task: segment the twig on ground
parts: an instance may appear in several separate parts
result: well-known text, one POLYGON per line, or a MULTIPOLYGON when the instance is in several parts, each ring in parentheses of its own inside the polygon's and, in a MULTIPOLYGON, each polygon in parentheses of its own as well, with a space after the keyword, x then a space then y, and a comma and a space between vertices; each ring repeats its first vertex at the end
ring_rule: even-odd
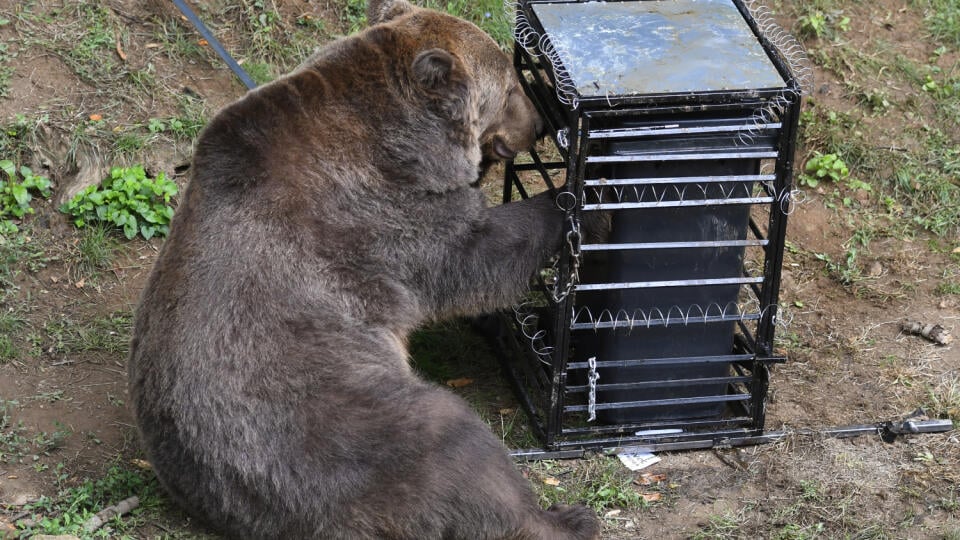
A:
POLYGON ((139 506, 139 498, 136 496, 132 496, 112 506, 108 506, 87 520, 84 524, 84 530, 89 533, 94 532, 115 516, 119 516, 129 512, 139 506))
POLYGON ((909 334, 919 335, 931 341, 940 345, 946 345, 952 342, 953 339, 949 331, 938 324, 925 324, 918 321, 908 320, 904 320, 901 324, 901 329, 905 332, 909 334))

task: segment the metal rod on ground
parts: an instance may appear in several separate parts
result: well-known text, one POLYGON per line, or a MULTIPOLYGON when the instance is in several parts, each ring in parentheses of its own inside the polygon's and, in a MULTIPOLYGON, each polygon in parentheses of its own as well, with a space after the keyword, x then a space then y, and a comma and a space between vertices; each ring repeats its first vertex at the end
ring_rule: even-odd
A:
MULTIPOLYGON (((628 448, 632 451, 654 452, 731 447, 773 443, 792 435, 844 438, 873 434, 877 434, 886 442, 892 442, 898 435, 913 434, 944 433, 953 430, 953 422, 947 419, 909 420, 901 421, 890 421, 873 424, 826 428, 818 430, 808 429, 772 431, 759 435, 746 435, 738 437, 726 437, 719 439, 709 438, 652 442, 638 442, 621 447, 616 445, 594 450, 610 455, 615 455, 628 448)), ((580 448, 559 448, 555 450, 529 449, 519 449, 511 451, 511 455, 515 460, 528 461, 546 459, 566 459, 582 457, 588 450, 580 448)))
POLYGON ((174 4, 181 12, 193 25, 201 35, 248 89, 252 89, 258 86, 245 70, 233 59, 216 38, 186 3, 182 0, 173 0, 174 4))

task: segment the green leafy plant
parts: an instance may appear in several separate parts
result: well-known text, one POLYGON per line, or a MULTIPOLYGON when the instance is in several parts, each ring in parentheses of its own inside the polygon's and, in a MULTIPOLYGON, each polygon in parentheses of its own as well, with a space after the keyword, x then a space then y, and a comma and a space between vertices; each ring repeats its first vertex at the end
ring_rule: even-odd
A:
POLYGON ((835 35, 837 31, 845 32, 849 30, 849 26, 851 21, 849 17, 845 16, 840 12, 826 12, 819 10, 812 10, 798 18, 800 34, 804 36, 820 38, 822 37, 835 35))
POLYGON ((835 154, 823 154, 816 152, 814 156, 807 161, 805 168, 805 173, 800 175, 800 184, 813 188, 817 187, 821 180, 827 179, 838 182, 849 177, 849 169, 843 160, 835 154))
POLYGON ((130 535, 141 522, 142 516, 157 511, 163 504, 155 476, 150 472, 114 465, 101 478, 84 480, 76 485, 67 488, 64 482, 68 477, 62 463, 56 466, 57 482, 61 487, 55 497, 43 496, 23 508, 30 513, 31 521, 19 532, 27 536, 39 534, 56 535, 76 535, 82 538, 134 538, 130 535), (95 514, 107 506, 117 503, 135 494, 139 499, 139 507, 127 515, 110 519, 108 527, 91 532, 85 529, 86 522, 95 514))
POLYGON ((32 196, 31 191, 38 193, 45 198, 49 198, 51 194, 49 179, 43 176, 37 175, 28 167, 22 166, 18 169, 11 160, 0 160, 0 168, 6 175, 6 179, 0 178, 0 234, 10 234, 18 231, 17 225, 11 221, 10 217, 19 219, 28 214, 33 214, 34 210, 31 206, 32 196))
POLYGON ((79 229, 93 222, 104 222, 111 223, 122 229, 126 238, 131 239, 140 234, 147 240, 155 236, 166 236, 174 210, 170 205, 172 197, 176 195, 178 190, 176 184, 160 173, 154 178, 148 178, 142 166, 123 168, 115 167, 101 184, 87 187, 61 207, 61 211, 74 216, 74 223, 79 229))

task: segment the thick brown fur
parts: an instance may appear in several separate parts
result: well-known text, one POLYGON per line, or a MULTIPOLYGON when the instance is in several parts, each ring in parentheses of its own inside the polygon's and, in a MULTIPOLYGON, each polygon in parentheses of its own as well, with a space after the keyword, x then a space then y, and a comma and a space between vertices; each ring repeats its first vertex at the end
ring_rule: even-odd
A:
POLYGON ((196 147, 191 179, 137 310, 129 367, 131 395, 144 446, 162 484, 176 502, 231 538, 414 539, 590 539, 599 535, 597 516, 584 507, 539 508, 529 483, 517 471, 498 440, 460 398, 415 376, 408 364, 406 336, 426 320, 492 310, 512 303, 524 290, 532 273, 560 247, 562 216, 549 194, 491 208, 474 185, 485 161, 506 158, 533 143, 540 119, 520 88, 508 58, 474 25, 397 0, 375 0, 369 8, 371 28, 327 46, 290 75, 257 89, 219 113, 203 132, 196 147))

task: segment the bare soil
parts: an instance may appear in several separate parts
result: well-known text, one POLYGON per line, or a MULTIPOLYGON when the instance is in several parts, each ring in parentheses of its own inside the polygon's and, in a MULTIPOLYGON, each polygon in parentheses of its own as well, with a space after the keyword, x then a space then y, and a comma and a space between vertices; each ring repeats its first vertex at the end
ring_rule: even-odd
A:
MULTIPOLYGON (((767 426, 772 430, 817 429, 897 419, 950 393, 960 374, 960 353, 956 345, 943 347, 900 331, 898 322, 907 317, 940 324, 957 334, 958 296, 937 291, 945 276, 960 275, 960 262, 950 252, 960 240, 917 235, 876 237, 862 256, 863 278, 851 284, 836 278, 815 253, 841 261, 861 215, 830 207, 830 193, 809 189, 790 217, 781 296, 785 323, 778 330, 789 360, 772 371, 767 426)), ((773 444, 744 448, 662 454, 662 461, 647 471, 666 475, 665 497, 644 509, 614 510, 605 515, 605 536, 618 538, 960 538, 960 433, 908 436, 887 444, 874 435, 844 440, 796 434, 773 444)), ((58 493, 53 471, 60 462, 71 476, 65 485, 102 474, 110 466, 142 457, 127 404, 124 350, 105 347, 86 349, 78 345, 93 321, 120 317, 111 331, 123 334, 160 241, 126 241, 108 268, 85 276, 77 272, 77 234, 52 202, 45 202, 29 220, 30 244, 43 253, 43 263, 29 268, 22 262, 1 308, 22 319, 11 335, 20 357, 0 365, 0 401, 27 440, 65 428, 71 433, 53 448, 41 449, 29 442, 20 445, 23 460, 0 461, 0 520, 14 518, 26 503, 58 493)), ((116 85, 98 85, 80 77, 59 56, 29 41, 14 24, 0 26, 0 38, 15 53, 8 97, 0 99, 0 120, 7 125, 19 114, 55 116, 31 145, 31 165, 65 190, 83 171, 84 153, 71 153, 71 131, 93 114, 102 114, 110 128, 173 114, 184 91, 201 97, 209 114, 243 94, 244 88, 212 54, 177 60, 155 37, 160 22, 180 17, 167 2, 104 1, 127 30, 123 47, 129 71, 150 66, 158 85, 152 96, 118 99, 116 85)), ((933 51, 913 38, 922 27, 918 16, 894 0, 856 4, 845 40, 856 48, 884 38, 909 58, 926 59, 933 51)), ((858 103, 835 73, 816 68, 813 97, 818 107, 858 114, 858 103)), ((861 126, 880 149, 915 144, 898 133, 912 121, 895 113, 863 116, 861 126)), ((159 139, 138 156, 149 168, 175 176, 175 168, 189 160, 190 147, 182 141, 159 139)), ((308 14, 326 21, 328 30, 343 30, 334 5, 318 0, 275 0, 285 19, 308 14)), ((172 509, 140 529, 139 538, 201 535, 180 512, 172 509)), ((0 16, 14 20, 18 2, 0 0, 0 16)), ((891 99, 905 102, 912 89, 890 86, 891 99)), ((229 46, 243 41, 228 26, 222 40, 229 46)), ((46 0, 30 4, 37 10, 64 5, 46 0)), ((800 146, 797 160, 801 164, 813 149, 800 146)), ((785 11, 777 14, 787 27, 794 24, 785 11)))

